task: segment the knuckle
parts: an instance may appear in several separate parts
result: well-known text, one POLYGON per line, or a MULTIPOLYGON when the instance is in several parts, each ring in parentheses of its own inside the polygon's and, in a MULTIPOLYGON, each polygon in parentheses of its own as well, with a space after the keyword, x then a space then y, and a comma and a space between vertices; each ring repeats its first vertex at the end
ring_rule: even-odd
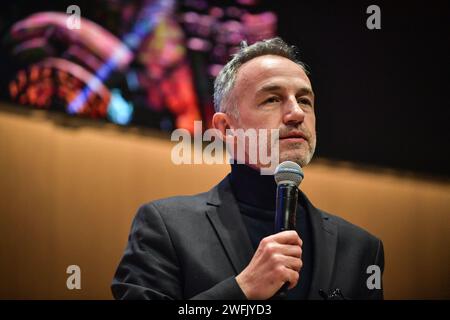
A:
POLYGON ((286 231, 288 232, 290 237, 297 238, 298 238, 298 235, 297 231, 293 230, 288 230, 290 231, 286 231))
POLYGON ((265 248, 267 246, 268 242, 269 242, 267 238, 263 238, 260 242, 260 246, 263 248, 265 248))
POLYGON ((271 255, 275 253, 275 247, 274 243, 270 242, 266 244, 264 249, 265 249, 266 252, 271 255))
POLYGON ((281 265, 281 259, 279 255, 274 254, 270 256, 270 260, 273 264, 277 265, 281 265))
POLYGON ((277 266, 274 270, 275 275, 277 278, 281 278, 285 276, 284 275, 285 271, 283 266, 281 265, 277 266))

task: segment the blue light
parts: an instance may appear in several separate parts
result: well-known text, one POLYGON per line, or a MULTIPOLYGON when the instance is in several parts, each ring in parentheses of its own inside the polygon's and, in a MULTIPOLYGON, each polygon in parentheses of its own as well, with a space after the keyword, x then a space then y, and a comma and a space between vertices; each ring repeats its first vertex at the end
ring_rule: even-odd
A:
POLYGON ((132 103, 128 102, 123 98, 119 89, 111 89, 111 98, 110 102, 108 106, 108 116, 110 120, 114 123, 122 125, 127 125, 131 121, 134 108, 132 103))

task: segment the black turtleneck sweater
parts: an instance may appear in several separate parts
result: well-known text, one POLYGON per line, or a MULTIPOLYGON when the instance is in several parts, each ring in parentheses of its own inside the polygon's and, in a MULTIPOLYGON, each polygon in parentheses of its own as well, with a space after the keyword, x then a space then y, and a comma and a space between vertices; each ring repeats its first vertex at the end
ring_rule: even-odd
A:
MULTIPOLYGON (((277 187, 273 175, 261 175, 259 171, 242 164, 231 164, 232 169, 230 179, 233 192, 238 202, 238 205, 255 251, 262 239, 274 233, 274 225, 276 201, 276 191, 277 187)), ((309 291, 312 274, 312 239, 309 215, 299 200, 297 207, 296 224, 298 233, 303 242, 302 249, 302 258, 303 266, 300 272, 300 276, 299 281, 296 287, 288 291, 287 296, 288 299, 306 299, 309 291)))

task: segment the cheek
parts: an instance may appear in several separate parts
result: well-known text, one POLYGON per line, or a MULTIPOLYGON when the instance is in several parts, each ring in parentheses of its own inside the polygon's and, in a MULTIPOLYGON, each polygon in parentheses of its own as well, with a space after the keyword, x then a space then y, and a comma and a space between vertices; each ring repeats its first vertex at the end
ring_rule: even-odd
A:
POLYGON ((305 120, 306 123, 308 128, 310 129, 312 134, 316 133, 315 132, 315 120, 316 122, 315 115, 313 114, 305 120))
POLYGON ((263 129, 275 129, 280 127, 280 121, 274 113, 254 112, 255 113, 241 114, 240 123, 244 128, 263 129))

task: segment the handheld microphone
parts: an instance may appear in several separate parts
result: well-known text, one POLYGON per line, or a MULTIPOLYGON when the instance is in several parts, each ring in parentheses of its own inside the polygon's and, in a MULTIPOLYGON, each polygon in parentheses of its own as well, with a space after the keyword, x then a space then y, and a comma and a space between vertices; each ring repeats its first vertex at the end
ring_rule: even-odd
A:
MULTIPOLYGON (((276 210, 275 219, 275 233, 287 230, 296 230, 296 216, 298 196, 298 187, 304 177, 303 171, 297 163, 290 161, 285 161, 278 165, 275 171, 274 177, 277 184, 276 210)), ((287 281, 280 289, 275 296, 275 299, 285 299, 289 284, 287 281)))
POLYGON ((303 171, 297 163, 290 161, 285 161, 277 166, 274 177, 277 184, 276 212, 275 217, 275 231, 276 233, 287 230, 296 230, 296 214, 298 195, 298 187, 304 177, 303 171))

